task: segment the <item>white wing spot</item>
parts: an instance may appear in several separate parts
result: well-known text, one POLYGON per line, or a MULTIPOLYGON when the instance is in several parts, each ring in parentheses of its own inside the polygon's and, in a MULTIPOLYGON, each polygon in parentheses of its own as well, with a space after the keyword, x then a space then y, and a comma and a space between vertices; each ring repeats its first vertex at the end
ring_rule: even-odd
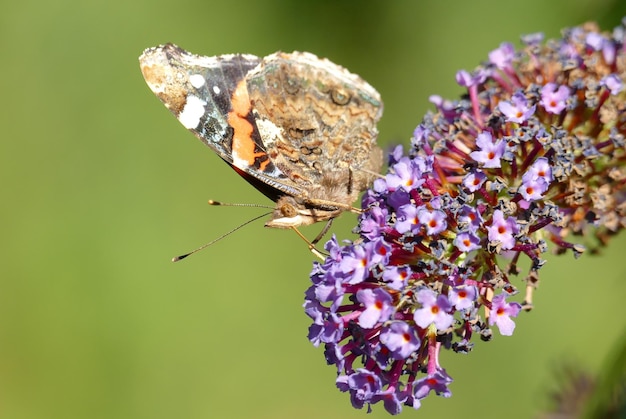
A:
POLYGON ((274 123, 270 119, 261 118, 256 120, 256 122, 261 138, 272 143, 276 142, 278 140, 283 139, 282 130, 274 123))
POLYGON ((188 95, 186 103, 183 109, 178 116, 179 121, 188 129, 196 129, 200 122, 200 118, 204 115, 206 102, 197 97, 192 95, 188 95))
POLYGON ((232 151, 233 166, 234 166, 245 171, 245 170, 249 168, 250 165, 248 163, 245 159, 240 158, 236 151, 232 151))
POLYGON ((215 87, 214 85, 212 89, 214 93, 214 94, 219 95, 221 91, 219 87, 216 84, 215 87))
POLYGON ((193 74, 189 76, 189 80, 193 87, 197 89, 201 88, 206 82, 205 78, 202 75, 198 74, 193 74))
MULTIPOLYGON (((241 169, 245 171, 245 170, 249 169, 250 165, 248 161, 240 156, 239 155, 236 147, 234 147, 231 152, 231 156, 233 161, 233 166, 234 166, 241 169)), ((234 145, 235 144, 241 142, 241 138, 240 140, 237 136, 235 136, 232 141, 234 145)))

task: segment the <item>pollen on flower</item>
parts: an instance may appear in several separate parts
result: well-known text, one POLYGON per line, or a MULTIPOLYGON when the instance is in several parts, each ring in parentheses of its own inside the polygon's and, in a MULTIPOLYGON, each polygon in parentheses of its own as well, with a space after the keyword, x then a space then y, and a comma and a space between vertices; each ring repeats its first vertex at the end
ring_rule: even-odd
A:
POLYGON ((326 245, 327 260, 314 263, 304 305, 306 314, 313 320, 308 335, 314 345, 324 344, 326 361, 337 368, 336 387, 349 394, 353 406, 358 409, 381 402, 389 414, 398 414, 404 405, 417 409, 430 393, 450 398, 452 379, 438 361, 441 349, 451 349, 459 353, 470 353, 476 339, 491 340, 496 329, 503 337, 513 335, 520 310, 529 308, 549 240, 558 253, 570 251, 577 257, 589 246, 607 245, 609 237, 626 227, 626 88, 626 27, 622 25, 610 33, 601 33, 593 23, 563 31, 563 38, 545 42, 539 33, 523 37, 524 46, 517 50, 507 42, 489 54, 489 62, 471 72, 459 71, 455 79, 468 90, 461 101, 430 97, 437 110, 428 113, 414 131, 408 152, 399 147, 390 152, 388 173, 365 192, 355 241, 340 244, 334 236, 326 245), (516 280, 518 262, 526 257, 531 264, 525 280, 516 280), (519 294, 516 281, 526 289, 519 294))

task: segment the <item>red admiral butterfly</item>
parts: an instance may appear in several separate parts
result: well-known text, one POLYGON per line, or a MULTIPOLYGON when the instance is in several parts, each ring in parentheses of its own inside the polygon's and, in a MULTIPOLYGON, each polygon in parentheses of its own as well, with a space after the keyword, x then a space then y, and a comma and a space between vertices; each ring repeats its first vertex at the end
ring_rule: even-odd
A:
POLYGON ((345 210, 359 212, 351 205, 376 176, 382 165, 382 150, 376 146, 377 129, 376 124, 382 113, 382 104, 378 92, 358 76, 331 62, 306 52, 276 53, 263 58, 241 54, 209 57, 194 55, 172 44, 146 49, 139 59, 142 73, 149 87, 182 124, 213 150, 241 176, 277 204, 266 227, 291 228, 331 220, 345 210))

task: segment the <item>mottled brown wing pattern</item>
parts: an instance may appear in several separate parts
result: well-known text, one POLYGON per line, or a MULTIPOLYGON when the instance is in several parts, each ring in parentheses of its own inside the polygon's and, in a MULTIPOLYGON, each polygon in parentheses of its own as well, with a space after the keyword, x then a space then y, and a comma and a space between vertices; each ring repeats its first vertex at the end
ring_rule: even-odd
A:
POLYGON ((325 59, 320 59, 311 54, 295 52, 291 54, 278 53, 265 57, 257 67, 246 76, 249 95, 256 123, 267 152, 275 166, 304 191, 302 198, 312 201, 319 200, 331 201, 350 206, 372 180, 372 172, 378 173, 382 164, 382 152, 376 145, 377 130, 376 125, 382 113, 382 104, 378 92, 357 76, 325 59))

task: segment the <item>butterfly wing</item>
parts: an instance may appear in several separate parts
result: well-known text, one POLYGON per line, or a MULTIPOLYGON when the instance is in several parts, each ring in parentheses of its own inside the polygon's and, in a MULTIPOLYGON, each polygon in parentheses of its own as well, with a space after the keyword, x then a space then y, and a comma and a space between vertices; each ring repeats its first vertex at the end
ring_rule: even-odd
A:
POLYGON ((149 86, 181 123, 212 149, 250 183, 275 202, 285 195, 296 197, 300 201, 315 206, 314 201, 336 202, 345 206, 350 205, 372 180, 372 172, 378 172, 382 164, 382 152, 375 144, 377 133, 376 124, 382 113, 382 105, 378 92, 358 76, 331 62, 308 53, 276 53, 264 58, 241 54, 206 57, 192 54, 172 44, 146 49, 140 58, 142 72, 149 86))
POLYGON ((245 90, 245 79, 247 74, 260 63, 261 59, 253 55, 237 54, 208 57, 192 54, 171 43, 145 50, 139 59, 142 73, 149 87, 182 124, 204 143, 212 149, 250 183, 275 202, 283 194, 298 195, 300 191, 295 184, 289 186, 290 180, 275 167, 267 155, 264 145, 250 111, 251 106, 245 90))
POLYGON ((321 59, 310 53, 295 52, 291 53, 276 53, 264 58, 247 76, 247 93, 253 106, 252 111, 264 147, 273 164, 301 190, 308 201, 323 200, 350 205, 372 180, 372 172, 378 173, 382 164, 382 151, 376 145, 377 130, 376 125, 382 113, 382 104, 378 92, 358 76, 326 59, 321 59))

